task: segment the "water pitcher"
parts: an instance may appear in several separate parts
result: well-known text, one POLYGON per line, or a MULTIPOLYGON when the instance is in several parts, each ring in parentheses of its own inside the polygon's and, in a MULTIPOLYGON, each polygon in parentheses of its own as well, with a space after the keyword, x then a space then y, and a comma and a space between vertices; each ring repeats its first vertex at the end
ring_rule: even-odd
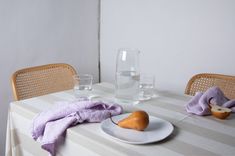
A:
POLYGON ((115 96, 117 101, 123 102, 134 103, 138 103, 139 82, 140 75, 139 64, 139 50, 127 49, 119 49, 116 60, 116 66, 115 85, 115 96))

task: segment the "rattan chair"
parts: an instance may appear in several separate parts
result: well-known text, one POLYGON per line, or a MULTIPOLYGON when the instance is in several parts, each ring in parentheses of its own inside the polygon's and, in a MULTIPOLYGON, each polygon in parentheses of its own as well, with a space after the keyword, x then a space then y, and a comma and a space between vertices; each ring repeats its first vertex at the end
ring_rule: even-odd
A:
POLYGON ((215 86, 217 86, 224 92, 225 96, 229 98, 230 99, 235 99, 235 76, 223 75, 219 74, 203 73, 202 74, 198 74, 192 77, 189 81, 185 90, 185 94, 191 95, 195 95, 196 92, 201 91, 199 92, 204 92, 209 88, 215 86))
POLYGON ((15 100, 20 100, 43 95, 55 92, 71 89, 73 88, 73 77, 76 73, 75 69, 71 66, 67 64, 60 63, 58 64, 51 64, 33 67, 22 69, 15 72, 12 76, 11 80, 13 92, 15 100))

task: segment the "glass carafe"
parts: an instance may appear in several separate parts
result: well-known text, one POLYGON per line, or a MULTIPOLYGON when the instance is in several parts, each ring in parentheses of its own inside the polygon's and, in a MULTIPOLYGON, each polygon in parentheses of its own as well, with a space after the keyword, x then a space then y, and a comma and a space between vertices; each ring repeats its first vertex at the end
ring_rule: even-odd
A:
POLYGON ((139 65, 139 50, 129 49, 119 49, 116 60, 116 66, 115 85, 115 97, 118 102, 131 103, 135 104, 138 103, 139 85, 140 74, 139 65))

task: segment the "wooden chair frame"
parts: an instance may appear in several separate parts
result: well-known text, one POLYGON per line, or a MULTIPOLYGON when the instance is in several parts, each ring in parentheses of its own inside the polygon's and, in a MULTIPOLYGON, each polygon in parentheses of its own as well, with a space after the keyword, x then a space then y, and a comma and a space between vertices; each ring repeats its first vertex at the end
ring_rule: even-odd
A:
POLYGON ((234 99, 235 97, 235 76, 224 75, 220 74, 205 73, 201 73, 194 76, 190 79, 187 85, 185 90, 185 94, 191 95, 195 95, 195 93, 199 91, 204 92, 211 87, 216 86, 217 86, 224 92, 225 96, 231 99, 234 99))
POLYGON ((50 64, 39 66, 22 69, 17 71, 12 75, 11 80, 12 87, 15 100, 20 100, 37 96, 39 96, 47 94, 64 90, 67 90, 73 88, 73 75, 76 75, 77 73, 76 71, 71 65, 62 63, 59 63, 55 64, 50 64))

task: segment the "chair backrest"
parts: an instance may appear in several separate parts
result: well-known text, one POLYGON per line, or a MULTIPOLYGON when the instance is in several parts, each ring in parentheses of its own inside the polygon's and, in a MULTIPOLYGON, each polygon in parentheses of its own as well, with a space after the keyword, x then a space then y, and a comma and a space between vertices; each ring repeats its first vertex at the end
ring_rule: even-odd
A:
POLYGON ((47 94, 64 90, 72 89, 73 87, 73 75, 77 74, 76 73, 76 70, 71 66, 67 64, 59 63, 57 64, 51 64, 33 67, 22 69, 15 72, 12 76, 11 80, 13 92, 15 100, 20 100, 43 95, 47 94))
POLYGON ((191 95, 195 95, 196 92, 201 91, 199 92, 204 92, 211 87, 216 86, 217 86, 222 90, 226 97, 227 97, 230 99, 234 99, 235 97, 235 76, 223 75, 219 74, 203 73, 202 74, 198 74, 192 77, 189 81, 185 90, 185 94, 191 95))

